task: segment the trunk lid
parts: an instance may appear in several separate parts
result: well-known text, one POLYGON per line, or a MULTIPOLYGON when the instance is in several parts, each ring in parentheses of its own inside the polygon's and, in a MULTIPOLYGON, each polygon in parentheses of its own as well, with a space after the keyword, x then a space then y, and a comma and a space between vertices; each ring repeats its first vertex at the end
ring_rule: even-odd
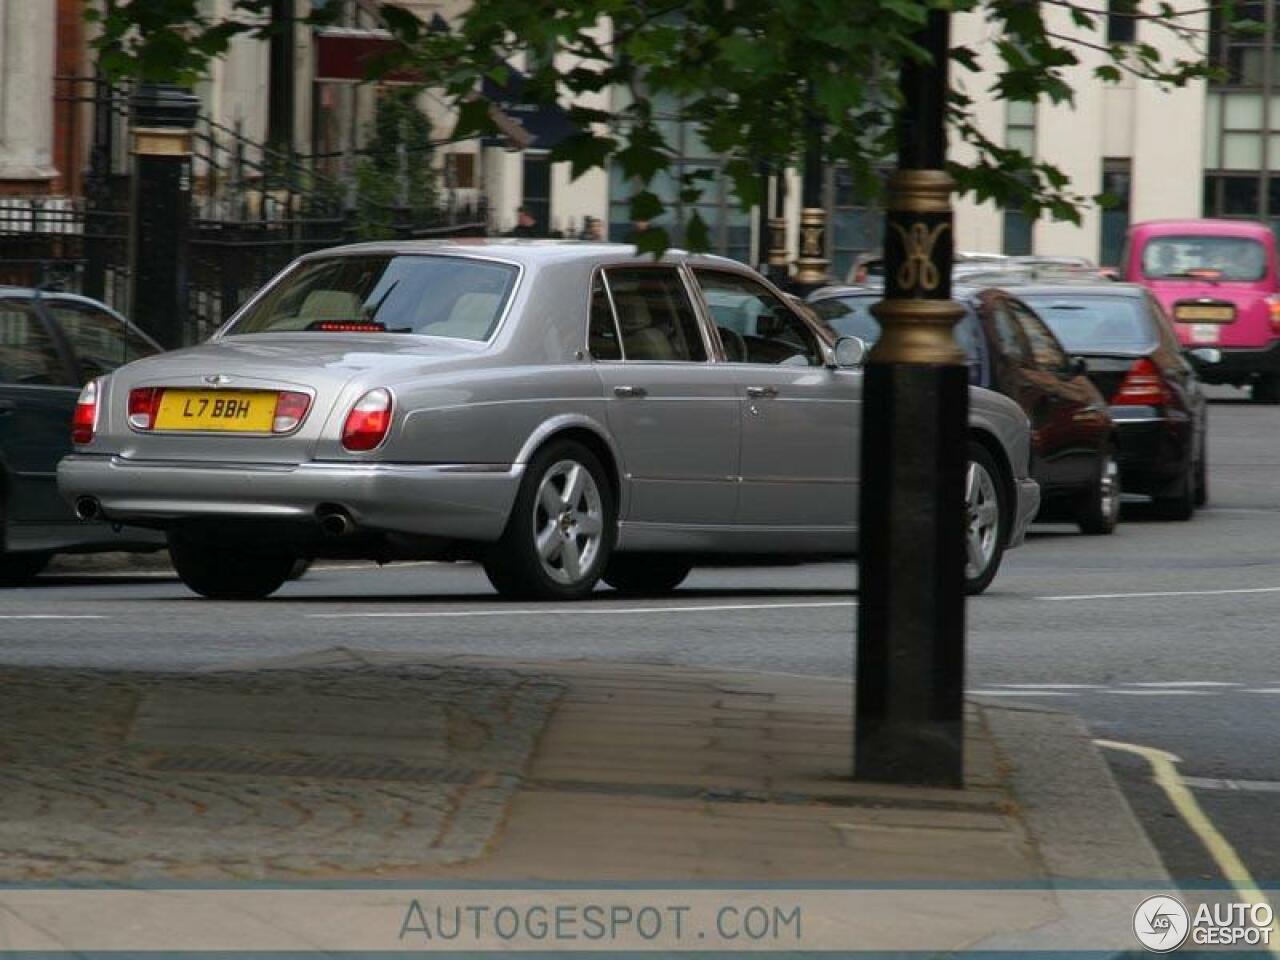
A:
POLYGON ((403 378, 472 363, 483 345, 392 334, 294 333, 225 337, 194 347, 140 360, 121 368, 109 378, 96 449, 139 460, 292 464, 312 459, 320 438, 341 427, 332 425, 367 388, 393 385, 403 378), (311 399, 306 416, 296 431, 285 435, 213 431, 140 431, 129 427, 127 406, 130 391, 145 386, 204 393, 213 399, 240 391, 275 393, 285 391, 306 393, 311 399))

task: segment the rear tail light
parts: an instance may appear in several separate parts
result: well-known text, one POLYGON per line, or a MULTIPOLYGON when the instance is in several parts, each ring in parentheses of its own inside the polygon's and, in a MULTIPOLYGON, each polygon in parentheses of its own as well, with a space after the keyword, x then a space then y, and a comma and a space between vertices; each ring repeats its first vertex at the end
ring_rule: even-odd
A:
POLYGON ((1280 333, 1280 295, 1272 294, 1266 298, 1269 314, 1270 325, 1273 332, 1280 333))
POLYGON ((153 428, 163 392, 163 388, 137 388, 130 391, 128 402, 128 422, 131 427, 141 430, 149 430, 153 428))
POLYGON ((1112 405, 1130 405, 1161 406, 1170 403, 1173 397, 1158 367, 1148 357, 1141 357, 1133 363, 1111 401, 1112 405))
POLYGON ((277 397, 272 426, 272 432, 277 434, 290 432, 297 428, 304 418, 309 408, 310 400, 309 395, 299 392, 280 392, 277 397))
POLYGON ((73 414, 71 436, 73 444, 84 445, 93 442, 98 419, 100 389, 99 380, 92 380, 84 386, 80 394, 73 414))
POLYGON ((384 387, 367 391, 356 403, 346 418, 342 434, 342 444, 345 449, 356 452, 372 450, 381 444, 385 438, 391 422, 392 408, 392 395, 384 387))

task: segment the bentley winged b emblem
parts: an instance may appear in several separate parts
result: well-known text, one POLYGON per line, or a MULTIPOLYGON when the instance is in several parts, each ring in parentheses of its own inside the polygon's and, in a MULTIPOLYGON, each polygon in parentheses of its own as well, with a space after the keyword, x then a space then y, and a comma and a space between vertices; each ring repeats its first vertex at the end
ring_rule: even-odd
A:
POLYGON ((205 375, 202 380, 208 384, 216 387, 223 386, 230 383, 233 378, 221 374, 205 375))

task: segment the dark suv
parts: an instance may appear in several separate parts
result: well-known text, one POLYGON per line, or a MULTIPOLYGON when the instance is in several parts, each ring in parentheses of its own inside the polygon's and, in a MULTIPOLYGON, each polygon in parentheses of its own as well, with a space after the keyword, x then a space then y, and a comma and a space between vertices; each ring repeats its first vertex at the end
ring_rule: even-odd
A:
POLYGON ((81 386, 127 362, 161 351, 153 341, 104 304, 76 295, 0 286, 0 585, 15 585, 36 576, 54 553, 158 549, 164 542, 146 530, 114 530, 106 524, 81 522, 58 493, 55 474, 57 462, 70 451, 70 426, 81 386))

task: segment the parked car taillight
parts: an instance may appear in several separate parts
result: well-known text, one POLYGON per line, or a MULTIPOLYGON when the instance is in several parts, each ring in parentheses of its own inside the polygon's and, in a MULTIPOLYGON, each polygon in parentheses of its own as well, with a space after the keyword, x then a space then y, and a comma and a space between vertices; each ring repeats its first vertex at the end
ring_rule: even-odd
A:
POLYGON ((73 414, 71 436, 73 444, 84 445, 93 442, 98 418, 99 380, 92 380, 85 385, 80 394, 73 414))
POLYGON ((130 391, 128 402, 128 422, 131 427, 141 430, 149 430, 153 428, 163 394, 163 388, 149 387, 151 388, 136 388, 130 391))
POLYGON ((1160 371, 1153 361, 1146 357, 1141 357, 1133 363, 1111 401, 1112 405, 1130 405, 1161 406, 1170 403, 1173 399, 1160 371))
POLYGON ((1269 314, 1270 324, 1273 332, 1280 333, 1280 295, 1272 294, 1266 298, 1269 314))
POLYGON ((310 400, 309 395, 299 392, 285 392, 278 393, 272 425, 272 433, 288 433, 297 428, 305 416, 309 408, 310 400))
POLYGON ((346 419, 342 434, 342 444, 347 450, 359 452, 374 449, 384 440, 391 422, 392 408, 392 397, 389 391, 383 388, 376 388, 365 393, 355 404, 346 419))

